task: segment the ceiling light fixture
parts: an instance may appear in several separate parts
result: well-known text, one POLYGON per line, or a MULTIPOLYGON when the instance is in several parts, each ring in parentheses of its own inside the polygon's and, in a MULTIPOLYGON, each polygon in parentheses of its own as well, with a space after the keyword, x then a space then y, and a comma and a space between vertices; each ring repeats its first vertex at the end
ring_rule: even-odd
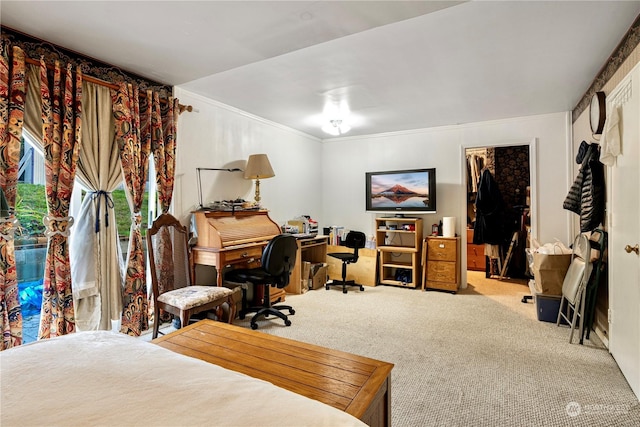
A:
POLYGON ((340 119, 334 119, 336 120, 331 120, 323 126, 322 125, 322 130, 327 133, 334 136, 338 136, 346 133, 352 128, 340 119))

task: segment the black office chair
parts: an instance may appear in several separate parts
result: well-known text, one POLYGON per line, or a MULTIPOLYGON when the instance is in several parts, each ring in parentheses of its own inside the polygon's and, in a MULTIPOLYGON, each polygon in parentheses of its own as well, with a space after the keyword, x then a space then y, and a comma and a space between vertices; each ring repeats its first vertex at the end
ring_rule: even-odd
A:
POLYGON ((282 234, 276 236, 268 243, 263 252, 261 260, 261 267, 249 269, 238 269, 229 271, 226 275, 226 279, 235 282, 248 282, 256 286, 260 285, 264 286, 263 305, 249 308, 240 313, 241 320, 246 313, 256 312, 250 323, 252 329, 258 329, 257 319, 262 316, 274 315, 284 320, 285 326, 290 326, 291 322, 281 310, 288 310, 290 315, 295 314, 294 308, 287 305, 271 305, 270 296, 270 287, 275 286, 282 289, 289 284, 291 272, 295 264, 297 249, 296 239, 293 235, 282 234))
POLYGON ((353 253, 348 252, 336 253, 328 253, 327 255, 338 259, 342 261, 342 280, 334 280, 333 282, 325 284, 326 290, 329 290, 331 286, 342 286, 343 293, 348 293, 347 286, 358 286, 362 292, 364 291, 364 287, 358 284, 353 280, 346 280, 347 270, 347 265, 351 263, 356 263, 359 257, 358 250, 365 247, 366 237, 363 232, 355 231, 350 231, 347 235, 345 243, 346 247, 354 249, 353 253))

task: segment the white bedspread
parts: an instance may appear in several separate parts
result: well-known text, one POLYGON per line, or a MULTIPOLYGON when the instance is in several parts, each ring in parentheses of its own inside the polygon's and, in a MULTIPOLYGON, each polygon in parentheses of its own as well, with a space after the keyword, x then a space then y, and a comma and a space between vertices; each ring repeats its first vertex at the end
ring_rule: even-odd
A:
POLYGON ((1 386, 0 423, 3 427, 16 426, 80 426, 89 425, 122 426, 130 425, 157 426, 227 425, 232 426, 360 426, 365 425, 347 413, 265 382, 203 361, 178 354, 151 343, 120 334, 100 331, 76 333, 0 352, 0 382, 1 386))

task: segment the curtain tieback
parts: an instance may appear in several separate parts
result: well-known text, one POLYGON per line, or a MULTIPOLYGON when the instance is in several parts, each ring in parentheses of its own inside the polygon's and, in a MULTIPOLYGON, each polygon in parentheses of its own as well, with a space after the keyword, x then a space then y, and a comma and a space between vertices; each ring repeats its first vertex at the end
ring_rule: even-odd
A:
POLYGON ((70 233, 70 229, 74 222, 74 218, 70 216, 66 217, 57 217, 46 215, 43 219, 43 224, 45 225, 46 229, 44 233, 47 238, 51 237, 57 234, 61 235, 65 237, 69 237, 70 233))
POLYGON ((109 227, 109 209, 114 208, 114 202, 112 198, 111 193, 103 190, 101 190, 90 193, 93 200, 98 199, 97 204, 97 208, 95 226, 95 233, 98 233, 100 229, 100 205, 101 207, 100 198, 104 198, 105 204, 106 205, 105 212, 105 227, 109 227))
POLYGON ((132 214, 132 225, 134 228, 134 230, 140 230, 142 222, 142 216, 140 212, 139 211, 132 214))
POLYGON ((3 240, 9 241, 14 239, 14 235, 17 228, 18 220, 12 216, 7 218, 0 218, 0 238, 5 239, 3 240))

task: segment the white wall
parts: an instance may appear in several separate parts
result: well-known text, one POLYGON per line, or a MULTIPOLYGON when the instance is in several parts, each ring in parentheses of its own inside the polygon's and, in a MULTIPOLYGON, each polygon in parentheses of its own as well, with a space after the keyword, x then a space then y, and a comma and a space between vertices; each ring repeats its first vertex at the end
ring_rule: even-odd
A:
MULTIPOLYGON (((196 175, 196 167, 225 168, 244 168, 249 154, 264 153, 268 155, 276 176, 261 181, 261 205, 270 211, 270 217, 279 224, 302 214, 308 214, 315 218, 321 215, 322 205, 320 198, 321 178, 321 141, 310 136, 232 108, 180 88, 175 87, 175 96, 180 99, 181 104, 193 106, 194 112, 181 113, 178 124, 178 147, 174 204, 174 212, 181 220, 186 221, 191 211, 197 208, 198 198, 196 175)), ((254 200, 254 181, 244 180, 242 172, 202 171, 203 203, 240 198, 254 200)))
MULTIPOLYGON (((186 221, 191 211, 197 208, 196 167, 243 167, 249 154, 267 152, 277 177, 263 181, 261 186, 262 204, 279 225, 296 215, 307 214, 318 220, 320 227, 339 225, 373 235, 375 213, 365 212, 365 172, 431 167, 437 168, 438 214, 423 215, 425 235, 429 233, 431 226, 445 216, 457 217, 456 231, 465 241, 466 213, 466 173, 464 169, 464 148, 478 146, 500 146, 530 144, 534 147, 532 175, 537 192, 533 194, 537 227, 534 236, 542 243, 560 240, 567 244, 572 242, 571 212, 564 210, 562 205, 573 179, 570 113, 566 112, 420 130, 319 141, 313 137, 232 108, 177 87, 175 93, 182 104, 193 105, 194 112, 181 114, 178 126, 179 142, 174 210, 177 216, 186 221)), ((253 200, 254 182, 244 180, 241 173, 202 171, 203 202, 240 198, 253 200)), ((462 250, 462 263, 466 262, 466 252, 462 250)), ((463 284, 467 278, 463 269, 463 284)))
POLYGON ((570 113, 559 113, 486 122, 394 133, 328 140, 323 143, 322 157, 324 165, 322 179, 324 216, 330 225, 342 225, 349 229, 363 230, 367 235, 373 234, 375 213, 365 213, 365 172, 416 168, 435 167, 437 171, 438 214, 423 215, 425 234, 430 232, 431 226, 445 216, 457 216, 456 232, 460 235, 466 226, 466 218, 461 218, 461 214, 466 211, 466 184, 462 158, 464 152, 463 147, 484 146, 498 146, 528 144, 535 139, 537 147, 537 188, 538 240, 544 243, 557 238, 567 244, 572 240, 569 224, 570 213, 561 207, 573 178, 569 166, 568 156, 570 151, 570 113))

